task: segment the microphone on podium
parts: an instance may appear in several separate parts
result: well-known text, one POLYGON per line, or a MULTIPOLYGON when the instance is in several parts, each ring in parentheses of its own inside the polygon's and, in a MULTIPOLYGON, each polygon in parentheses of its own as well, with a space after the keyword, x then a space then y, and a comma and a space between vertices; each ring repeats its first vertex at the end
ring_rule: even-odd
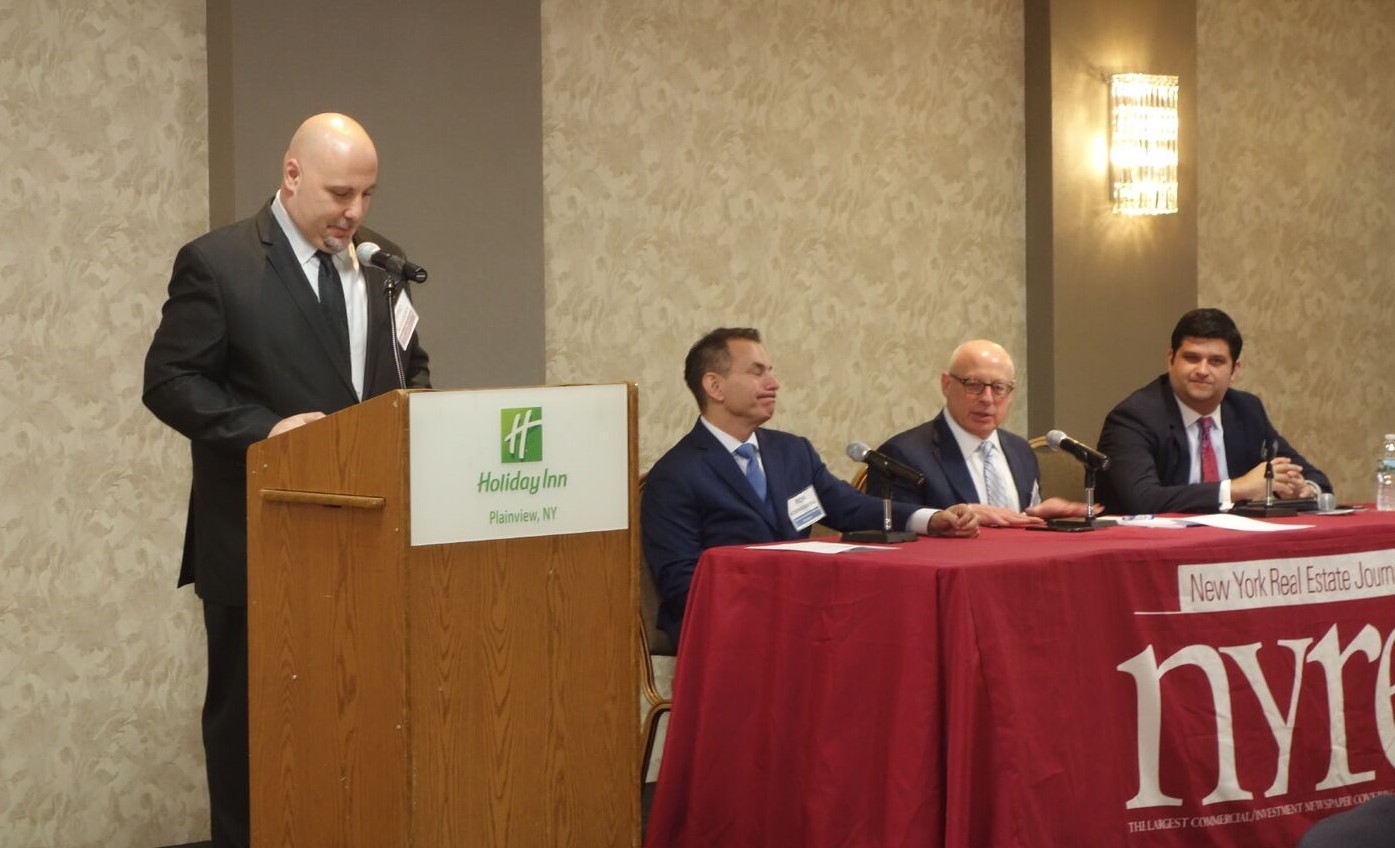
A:
POLYGON ((356 255, 360 263, 374 265, 402 279, 424 284, 428 277, 426 269, 407 260, 384 251, 374 242, 363 242, 356 247, 356 255))

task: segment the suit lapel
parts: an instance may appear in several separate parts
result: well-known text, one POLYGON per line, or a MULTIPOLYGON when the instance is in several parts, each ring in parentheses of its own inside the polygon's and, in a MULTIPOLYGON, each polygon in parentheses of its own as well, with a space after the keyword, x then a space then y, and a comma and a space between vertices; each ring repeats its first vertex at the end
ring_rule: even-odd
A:
POLYGON ((258 225, 269 263, 310 328, 321 350, 350 393, 357 399, 351 377, 337 353, 337 345, 314 290, 292 252, 288 240, 267 205, 260 214, 258 225))
POLYGON ((1185 426, 1183 425, 1179 403, 1165 374, 1160 380, 1159 389, 1168 424, 1168 432, 1160 434, 1160 438, 1167 439, 1171 448, 1168 453, 1171 460, 1166 467, 1159 470, 1160 484, 1169 486, 1184 485, 1190 483, 1191 450, 1185 426))
POLYGON ((1238 412, 1228 393, 1222 400, 1221 408, 1222 424, 1224 428, 1224 446, 1228 471, 1231 477, 1241 476, 1261 461, 1266 452, 1274 447, 1264 444, 1265 436, 1262 432, 1258 433, 1251 432, 1247 427, 1247 423, 1238 412))
POLYGON ((931 448, 935 453, 949 483, 956 501, 962 503, 979 503, 979 496, 958 443, 941 413, 935 418, 931 448))
POLYGON ((745 487, 751 492, 752 499, 769 525, 779 533, 783 532, 776 505, 784 503, 791 494, 787 490, 780 460, 774 456, 774 450, 767 450, 768 442, 762 430, 757 429, 756 435, 767 484, 767 499, 764 504, 756 498, 748 482, 745 487))
MULTIPOLYGON (((367 323, 365 351, 365 397, 370 396, 391 388, 400 388, 391 349, 388 345, 391 331, 385 294, 386 272, 376 267, 359 263, 365 279, 367 306, 367 323), (392 373, 381 374, 380 363, 392 373)), ((395 338, 390 342, 395 345, 395 338)))
MULTIPOLYGON (((704 453, 704 460, 713 471, 731 490, 734 495, 774 528, 778 529, 773 518, 773 512, 757 498, 755 492, 743 474, 735 459, 706 427, 700 420, 691 435, 695 438, 695 443, 704 453)), ((765 443, 758 438, 761 449, 761 457, 767 480, 767 494, 773 503, 774 491, 772 485, 774 476, 771 459, 765 453, 765 443)))
POLYGON ((1023 456, 1021 452, 1016 450, 1016 446, 1003 437, 1002 431, 999 431, 999 441, 1009 469, 1011 473, 1019 495, 1019 506, 1024 510, 1031 505, 1031 492, 1035 477, 1027 456, 1023 456))

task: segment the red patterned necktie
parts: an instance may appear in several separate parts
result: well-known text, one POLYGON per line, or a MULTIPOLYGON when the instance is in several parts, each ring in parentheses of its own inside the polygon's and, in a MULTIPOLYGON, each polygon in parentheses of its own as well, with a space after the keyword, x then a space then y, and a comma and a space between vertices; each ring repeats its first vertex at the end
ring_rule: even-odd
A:
POLYGON ((1201 482, 1219 482, 1219 475, 1216 458, 1211 439, 1210 432, 1214 423, 1208 416, 1197 419, 1200 433, 1198 446, 1201 466, 1201 482))

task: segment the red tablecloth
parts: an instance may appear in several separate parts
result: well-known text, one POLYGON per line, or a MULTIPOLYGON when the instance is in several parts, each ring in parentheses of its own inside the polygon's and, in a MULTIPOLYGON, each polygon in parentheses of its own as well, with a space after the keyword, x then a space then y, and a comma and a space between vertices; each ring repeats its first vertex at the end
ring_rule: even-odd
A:
POLYGON ((1282 519, 1314 528, 1262 534, 1199 528, 1172 530, 1119 527, 1076 535, 987 528, 979 540, 927 539, 893 548, 828 555, 754 548, 719 548, 704 554, 690 592, 674 689, 674 704, 646 845, 665 846, 839 846, 1289 846, 1316 820, 1376 793, 1395 792, 1395 720, 1391 716, 1391 657, 1395 620, 1395 513, 1282 519))

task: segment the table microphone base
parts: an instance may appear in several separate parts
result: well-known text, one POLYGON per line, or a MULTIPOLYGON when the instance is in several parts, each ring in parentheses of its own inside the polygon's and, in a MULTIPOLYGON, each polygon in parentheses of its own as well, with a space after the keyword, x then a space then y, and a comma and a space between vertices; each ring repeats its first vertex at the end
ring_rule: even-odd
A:
POLYGON ((1083 532, 1096 530, 1099 526, 1095 521, 1086 519, 1082 517, 1073 517, 1071 518, 1059 518, 1047 519, 1045 526, 1030 529, 1040 529, 1059 532, 1083 532))
POLYGON ((1235 515, 1260 518, 1271 517, 1288 517, 1297 515, 1298 510, 1294 506, 1275 504, 1266 504, 1262 503, 1248 504, 1234 507, 1230 510, 1230 514, 1235 515))
POLYGON ((913 542, 918 538, 916 533, 905 531, 866 530, 847 532, 842 535, 841 541, 847 543, 874 543, 883 544, 913 542))

